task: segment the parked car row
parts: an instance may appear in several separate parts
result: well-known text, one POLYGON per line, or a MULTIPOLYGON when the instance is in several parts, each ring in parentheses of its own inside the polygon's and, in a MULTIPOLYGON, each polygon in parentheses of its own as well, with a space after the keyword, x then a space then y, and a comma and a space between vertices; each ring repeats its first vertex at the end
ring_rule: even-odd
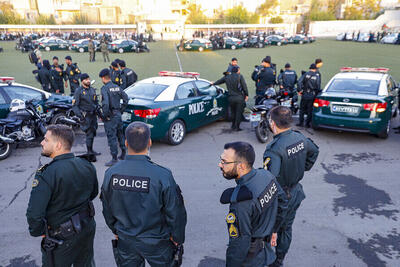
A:
POLYGON ((345 41, 366 42, 377 42, 383 44, 400 44, 400 33, 390 33, 386 34, 380 33, 376 35, 376 34, 368 32, 353 33, 351 32, 346 32, 344 33, 340 33, 336 36, 336 40, 341 41, 345 41))

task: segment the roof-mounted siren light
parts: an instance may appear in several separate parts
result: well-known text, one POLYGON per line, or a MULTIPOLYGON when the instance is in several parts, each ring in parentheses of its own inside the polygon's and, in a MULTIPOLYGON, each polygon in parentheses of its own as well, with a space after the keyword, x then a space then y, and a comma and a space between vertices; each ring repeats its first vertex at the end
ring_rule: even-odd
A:
POLYGON ((388 68, 382 68, 384 67, 379 68, 375 68, 357 67, 358 68, 350 67, 343 67, 339 70, 342 72, 365 72, 382 73, 387 73, 391 70, 388 68))
POLYGON ((0 83, 5 83, 9 85, 13 83, 15 81, 14 77, 0 77, 0 83))
POLYGON ((193 78, 197 79, 200 75, 200 73, 194 72, 182 72, 164 71, 160 71, 159 74, 159 76, 168 77, 174 77, 189 78, 193 78))

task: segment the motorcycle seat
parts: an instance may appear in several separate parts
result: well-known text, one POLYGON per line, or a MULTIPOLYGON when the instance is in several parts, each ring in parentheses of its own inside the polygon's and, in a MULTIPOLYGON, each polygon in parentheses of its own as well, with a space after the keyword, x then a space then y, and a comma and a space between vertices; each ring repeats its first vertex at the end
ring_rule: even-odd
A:
POLYGON ((255 105, 253 108, 253 110, 265 110, 265 111, 270 109, 266 106, 264 105, 255 105))

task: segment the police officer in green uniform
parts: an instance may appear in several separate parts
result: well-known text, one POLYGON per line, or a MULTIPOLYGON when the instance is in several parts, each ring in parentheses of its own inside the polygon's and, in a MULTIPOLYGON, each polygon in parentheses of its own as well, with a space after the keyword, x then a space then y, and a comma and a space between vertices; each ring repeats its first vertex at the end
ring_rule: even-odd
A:
POLYGON ((64 67, 63 65, 59 65, 59 60, 57 56, 54 56, 53 59, 53 63, 51 71, 51 74, 53 78, 55 86, 55 92, 57 93, 64 94, 64 82, 68 81, 67 80, 67 78, 66 74, 63 69, 64 67))
POLYGON ((93 151, 93 146, 94 138, 96 135, 96 131, 98 127, 97 120, 97 111, 99 107, 98 99, 96 93, 96 89, 91 86, 91 81, 89 76, 86 72, 80 75, 81 82, 81 86, 77 88, 74 95, 73 106, 73 110, 75 114, 79 117, 81 121, 80 126, 81 130, 86 133, 86 139, 87 153, 89 154, 100 155, 101 153, 93 151))
POLYGON ((118 61, 116 60, 111 63, 110 72, 111 70, 111 82, 119 86, 121 85, 121 73, 118 66, 118 61))
MULTIPOLYGON (((78 68, 76 63, 72 63, 72 59, 71 56, 66 56, 65 59, 67 65, 66 70, 66 74, 68 79, 70 83, 70 87, 71 91, 70 95, 73 96, 75 92, 76 88, 80 87, 79 86, 79 79, 81 71, 78 68)), ((67 81, 65 81, 65 87, 67 88, 68 86, 67 81)))
POLYGON ((296 212, 305 196, 302 186, 299 182, 303 177, 305 171, 309 171, 313 166, 319 154, 319 149, 310 138, 306 138, 302 133, 291 130, 292 116, 291 110, 288 107, 280 106, 272 108, 268 119, 271 130, 274 134, 274 138, 272 142, 268 144, 264 153, 264 168, 272 173, 276 177, 278 182, 287 195, 288 201, 288 207, 287 214, 281 226, 278 230, 278 240, 276 250, 277 259, 272 266, 275 267, 282 266, 284 258, 289 248, 292 237, 292 226, 295 218, 296 212))
POLYGON ((242 115, 244 110, 245 103, 248 99, 248 92, 246 83, 243 76, 240 74, 240 70, 238 66, 234 66, 232 69, 232 73, 225 76, 213 83, 214 85, 218 85, 224 83, 226 83, 227 88, 229 96, 228 97, 229 104, 233 115, 233 119, 231 129, 237 131, 241 131, 240 124, 242 119, 242 115))
POLYGON ((176 248, 182 246, 185 240, 185 231, 187 216, 180 188, 176 183, 170 170, 152 162, 148 155, 151 143, 149 126, 142 122, 133 122, 127 128, 125 134, 128 154, 124 160, 117 163, 106 171, 101 191, 101 199, 103 206, 103 214, 107 224, 117 239, 117 243, 114 247, 114 256, 118 267, 145 266, 145 260, 152 266, 177 266, 174 262, 174 252, 176 248))
POLYGON ((121 80, 121 89, 125 90, 128 87, 136 82, 138 78, 136 73, 131 69, 126 67, 126 65, 125 61, 121 60, 118 63, 119 66, 121 70, 121 76, 120 74, 121 80))
POLYGON ((123 135, 123 126, 121 116, 122 113, 125 109, 128 103, 128 96, 118 85, 114 84, 111 80, 110 73, 109 69, 104 69, 98 74, 101 78, 104 85, 101 89, 102 101, 101 103, 105 130, 112 157, 111 161, 104 164, 107 166, 111 166, 115 164, 118 160, 117 156, 118 152, 118 147, 117 142, 118 140, 121 150, 121 154, 119 157, 120 159, 124 159, 126 152, 123 135), (121 105, 121 99, 123 103, 121 105))
POLYGON ((75 156, 71 151, 74 139, 73 130, 64 125, 49 125, 42 144, 42 156, 53 158, 51 162, 41 167, 37 172, 33 181, 31 194, 26 214, 30 233, 34 237, 43 236, 42 245, 42 266, 95 266, 93 256, 93 243, 95 232, 94 208, 91 201, 98 195, 98 184, 95 167, 88 160, 75 156))
POLYGON ((270 172, 263 169, 254 169, 255 153, 253 148, 249 143, 243 142, 226 143, 219 164, 223 175, 227 180, 235 179, 236 187, 226 189, 221 196, 220 200, 222 204, 226 204, 230 203, 229 212, 226 219, 229 236, 229 242, 226 254, 226 266, 233 267, 251 266, 252 267, 263 267, 274 262, 276 256, 271 246, 276 246, 276 233, 283 221, 287 208, 287 200, 285 194, 274 177, 270 172))

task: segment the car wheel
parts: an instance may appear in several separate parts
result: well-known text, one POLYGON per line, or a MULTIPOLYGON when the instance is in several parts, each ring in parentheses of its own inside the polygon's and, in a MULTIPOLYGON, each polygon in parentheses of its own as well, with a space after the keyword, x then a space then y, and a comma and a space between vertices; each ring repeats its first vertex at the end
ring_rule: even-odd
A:
POLYGON ((13 145, 8 143, 6 143, 2 141, 0 141, 0 160, 6 159, 6 158, 10 156, 13 148, 13 145))
POLYGON ((120 54, 124 53, 124 52, 123 48, 119 48, 118 51, 120 54))
POLYGON ((303 44, 303 41, 301 40, 300 39, 299 44, 303 44))
POLYGON ((84 52, 84 48, 80 47, 82 48, 79 48, 79 52, 82 53, 84 52))
POLYGON ((387 139, 389 134, 390 128, 390 120, 388 120, 388 121, 385 128, 380 131, 377 135, 378 137, 383 139, 387 139))
POLYGON ((186 128, 184 122, 181 120, 177 119, 171 124, 168 133, 168 140, 169 144, 174 145, 179 145, 183 140, 185 136, 186 132, 186 128))
POLYGON ((199 50, 197 51, 202 52, 204 51, 204 48, 203 47, 199 47, 199 50))
POLYGON ((259 48, 263 48, 263 44, 261 43, 259 43, 258 46, 259 48))
POLYGON ((45 51, 47 51, 47 52, 51 50, 50 47, 45 47, 45 51))
POLYGON ((281 46, 282 44, 283 43, 279 42, 278 41, 277 46, 281 46))
POLYGON ((72 51, 72 47, 71 46, 67 48, 69 49, 67 50, 72 51))
POLYGON ((235 44, 234 46, 233 44, 231 47, 232 50, 235 50, 236 48, 235 44))

